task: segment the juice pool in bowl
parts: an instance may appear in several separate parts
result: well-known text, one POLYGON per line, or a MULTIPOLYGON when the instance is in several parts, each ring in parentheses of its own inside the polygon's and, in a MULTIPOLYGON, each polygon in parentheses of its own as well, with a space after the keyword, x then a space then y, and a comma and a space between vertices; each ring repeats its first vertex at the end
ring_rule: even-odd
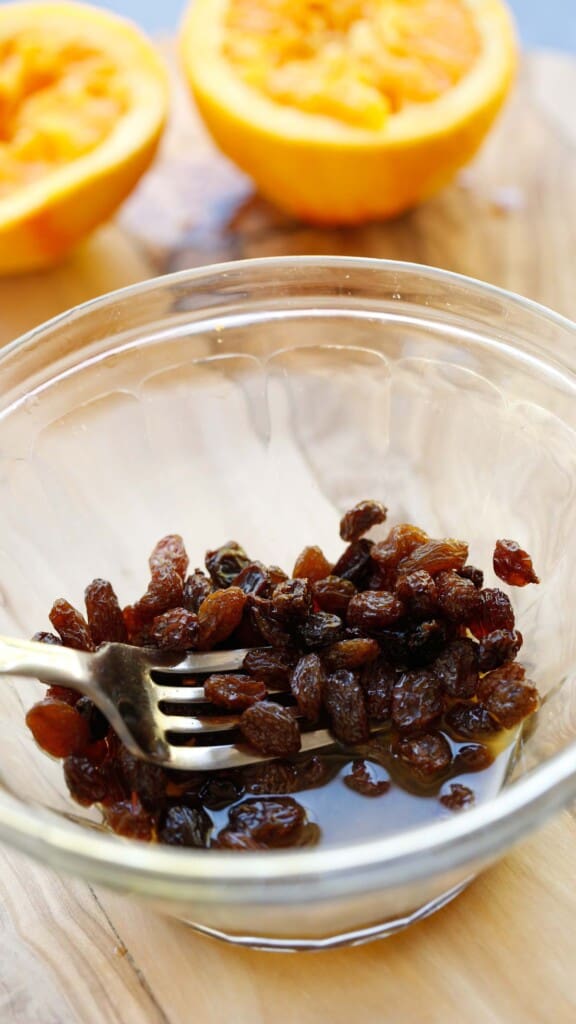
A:
POLYGON ((543 696, 543 707, 505 788, 467 811, 390 835, 349 834, 324 846, 264 853, 182 850, 132 842, 99 831, 99 812, 72 805, 59 765, 38 752, 23 723, 23 710, 44 694, 39 684, 4 686, 2 694, 0 837, 59 868, 139 896, 201 928, 237 941, 279 948, 318 947, 385 934, 429 912, 574 794, 573 672, 576 636, 571 621, 575 425, 572 355, 574 327, 553 314, 494 289, 437 271, 375 261, 312 259, 256 261, 176 275, 100 299, 46 326, 1 353, 4 392, 0 409, 2 633, 26 637, 42 626, 55 595, 80 603, 85 585, 96 574, 113 581, 124 602, 135 601, 147 586, 146 555, 160 536, 175 531, 187 538, 192 561, 200 563, 207 544, 236 536, 254 557, 290 568, 305 544, 319 543, 332 563, 338 556, 338 519, 359 497, 383 498, 397 521, 421 523, 431 535, 468 538, 472 564, 490 567, 495 537, 515 537, 533 556, 542 584, 513 596, 524 639, 521 660, 543 696))

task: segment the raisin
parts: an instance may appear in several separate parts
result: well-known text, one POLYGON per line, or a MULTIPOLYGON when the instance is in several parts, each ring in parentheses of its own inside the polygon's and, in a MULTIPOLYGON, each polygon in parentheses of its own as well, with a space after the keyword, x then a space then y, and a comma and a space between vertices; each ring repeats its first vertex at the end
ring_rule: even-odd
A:
POLYGON ((457 774, 463 774, 485 770, 493 764, 494 760, 494 756, 489 749, 484 745, 479 743, 464 745, 459 749, 454 759, 454 768, 457 774))
POLYGON ((309 648, 318 648, 335 643, 342 638, 344 631, 343 623, 339 617, 325 612, 311 613, 298 629, 298 634, 303 644, 309 648))
POLYGON ((163 806, 166 800, 167 775, 164 769, 159 765, 143 761, 135 757, 125 747, 121 747, 118 754, 118 765, 124 788, 129 794, 136 793, 142 805, 147 809, 153 810, 163 806))
POLYGON ((432 669, 435 675, 440 681, 446 693, 453 697, 468 698, 474 696, 478 685, 478 645, 469 639, 459 639, 450 643, 434 662, 432 669))
POLYGON ((238 851, 252 851, 261 850, 265 848, 248 834, 236 832, 228 829, 224 829, 219 832, 217 837, 212 844, 213 848, 220 849, 238 851))
POLYGON ((170 563, 183 580, 186 575, 189 561, 182 537, 177 534, 172 534, 164 537, 157 543, 149 559, 149 565, 152 576, 166 563, 170 563))
POLYGON ((239 587, 247 594, 252 594, 256 596, 267 598, 271 597, 275 586, 287 579, 286 575, 281 570, 275 569, 269 569, 260 562, 251 562, 241 571, 235 579, 234 585, 239 587))
POLYGON ((161 842, 171 845, 198 848, 203 848, 207 847, 212 824, 211 820, 207 814, 200 808, 184 806, 171 806, 164 817, 162 824, 158 832, 158 837, 161 842))
POLYGON ((244 711, 240 719, 240 728, 247 741, 260 753, 266 756, 287 756, 297 753, 301 746, 301 739, 297 721, 290 710, 271 702, 262 701, 244 711))
POLYGON ((425 730, 442 714, 444 707, 441 684, 432 672, 423 670, 404 673, 394 685, 392 693, 392 721, 401 732, 425 730))
POLYGON ((315 582, 312 587, 313 595, 315 601, 320 610, 339 615, 345 614, 350 600, 357 591, 352 581, 335 576, 329 576, 315 582))
POLYGON ((183 592, 182 605, 186 610, 193 613, 197 613, 200 606, 205 599, 213 591, 213 586, 211 582, 205 574, 200 569, 196 569, 194 573, 188 576, 184 584, 183 592))
POLYGON ((79 700, 75 703, 75 709, 86 721, 88 725, 90 742, 93 743, 105 738, 109 729, 109 724, 107 718, 91 700, 85 696, 81 696, 79 700))
POLYGON ((81 651, 94 651, 95 647, 86 621, 80 612, 64 599, 59 599, 54 602, 49 615, 50 621, 58 633, 64 645, 81 651))
POLYGON ((366 667, 361 674, 360 681, 364 694, 368 716, 376 722, 381 723, 389 721, 391 717, 392 701, 392 691, 397 679, 397 672, 384 659, 380 658, 366 667))
POLYGON ((250 602, 250 614, 255 625, 266 642, 275 647, 283 648, 290 645, 292 639, 291 634, 280 619, 273 605, 271 600, 251 597, 250 602))
POLYGON ((470 630, 479 640, 489 633, 499 629, 514 630, 515 621, 513 609, 510 600, 506 594, 497 588, 487 588, 479 592, 478 599, 478 605, 473 616, 468 624, 470 630))
POLYGON ((475 801, 474 792, 467 787, 457 783, 450 784, 448 792, 442 794, 439 799, 441 804, 450 810, 455 811, 464 809, 473 805, 475 801))
POLYGON ((369 738, 370 731, 367 711, 363 692, 356 674, 348 670, 340 669, 328 676, 323 691, 323 703, 328 714, 332 733, 342 743, 351 745, 364 742, 369 738))
POLYGON ((460 702, 452 707, 446 715, 446 722, 449 728, 458 736, 465 738, 474 738, 478 736, 492 735, 500 731, 500 725, 487 709, 480 704, 460 702))
POLYGON ((387 510, 383 504, 374 500, 364 500, 357 504, 342 517, 340 524, 340 538, 347 542, 354 542, 374 526, 382 523, 386 520, 387 510))
POLYGON ((397 745, 396 752, 400 759, 423 781, 431 779, 447 771, 452 761, 451 747, 442 733, 430 732, 416 736, 402 738, 397 745))
POLYGON ((381 574, 383 582, 387 582, 387 586, 393 586, 396 576, 396 572, 399 562, 410 554, 416 547, 420 546, 428 541, 428 534, 411 524, 399 524, 391 529, 385 540, 374 545, 371 554, 372 559, 376 563, 381 574))
POLYGON ((359 587, 362 583, 370 569, 371 552, 373 547, 373 543, 363 538, 351 543, 345 550, 332 569, 332 575, 349 580, 359 587))
POLYGON ((84 717, 73 706, 63 701, 47 698, 32 706, 26 716, 26 723, 38 745, 51 756, 60 758, 83 753, 90 740, 89 727, 84 717))
POLYGON ((514 659, 522 646, 523 641, 522 634, 517 630, 497 629, 481 639, 478 645, 478 664, 481 672, 488 672, 493 669, 497 669, 505 663, 514 659))
POLYGON ((477 695, 481 703, 485 703, 488 697, 495 685, 503 680, 510 681, 523 681, 527 672, 518 662, 505 662, 502 666, 488 673, 481 678, 478 685, 477 695))
POLYGON ((349 603, 347 613, 347 624, 364 632, 376 634, 394 623, 404 615, 406 610, 401 601, 393 594, 386 591, 365 591, 354 596, 349 603))
POLYGON ((292 762, 283 760, 277 760, 251 766, 244 772, 244 779, 247 792, 258 795, 265 794, 285 795, 290 794, 298 790, 299 786, 298 772, 296 767, 292 762))
POLYGON ((86 757, 80 756, 68 756, 64 761, 64 778, 69 791, 74 800, 83 806, 88 806, 102 801, 107 795, 109 782, 107 772, 99 765, 94 763, 86 757))
POLYGON ((112 642, 127 643, 128 636, 121 609, 112 585, 108 581, 101 579, 94 579, 85 590, 85 600, 88 623, 92 639, 96 646, 104 642, 112 642))
POLYGON ((296 560, 292 575, 295 578, 305 578, 313 583, 318 580, 323 579, 331 573, 332 569, 331 564, 325 557, 321 549, 317 546, 309 546, 304 548, 296 560))
POLYGON ((366 638, 359 638, 340 641, 332 645, 322 652, 323 659, 328 669, 333 670, 341 668, 350 669, 359 668, 375 660, 380 655, 380 649, 378 644, 375 640, 366 638))
POLYGON ((446 629, 444 624, 438 620, 434 619, 401 628, 384 630, 377 635, 383 652, 393 664, 410 668, 416 668, 424 666, 436 658, 446 643, 446 629))
POLYGON ((105 807, 103 812, 105 821, 114 832, 124 837, 144 841, 150 841, 154 836, 155 819, 153 815, 142 807, 139 802, 132 799, 118 801, 105 807))
POLYGON ((248 650, 244 659, 242 667, 248 675, 271 686, 289 686, 292 673, 298 657, 296 653, 286 649, 264 650, 248 650))
POLYGON ((428 572, 421 570, 400 577, 396 586, 396 595, 412 615, 422 618, 427 618, 434 615, 438 609, 438 595, 435 581, 428 572))
POLYGON ((214 674, 207 678, 204 684, 204 691, 207 699, 217 706, 222 707, 230 711, 237 711, 244 710, 259 701, 265 700, 267 696, 267 689, 265 684, 248 676, 235 674, 221 675, 214 674))
POLYGON ((368 797, 375 797, 380 796, 388 792, 391 788, 391 784, 389 779, 378 778, 378 767, 372 763, 365 760, 355 760, 352 765, 352 771, 344 777, 343 781, 349 788, 362 795, 368 797))
POLYGON ((313 724, 317 722, 320 715, 322 700, 323 688, 325 684, 325 673, 319 657, 312 653, 301 658, 294 669, 291 679, 291 689, 301 715, 308 721, 313 724))
POLYGON ((201 788, 199 792, 199 797, 203 805, 210 810, 217 811, 224 809, 237 801, 243 794, 244 788, 240 782, 219 772, 209 778, 201 788))
POLYGON ((500 539, 496 543, 493 559, 493 566, 495 574, 510 586, 523 587, 531 583, 538 584, 540 581, 534 570, 531 558, 514 540, 500 539))
POLYGON ((246 596, 240 588, 230 587, 225 590, 218 590, 208 595, 201 604, 198 611, 198 620, 199 628, 198 647, 202 650, 207 650, 227 639, 241 622, 246 596))
POLYGON ((484 583, 484 575, 482 570, 471 565, 465 565, 458 572, 462 578, 470 580, 474 585, 477 590, 482 590, 484 583))
POLYGON ((35 642, 58 646, 62 646, 63 642, 61 638, 52 632, 40 631, 35 633, 31 639, 35 642))
POLYGON ((280 847, 293 845, 300 831, 306 822, 306 814, 303 807, 291 797, 274 797, 270 798, 250 798, 234 806, 229 813, 229 829, 234 832, 248 834, 257 842, 269 847, 280 847))
POLYGON ((404 575, 419 570, 424 570, 433 575, 439 572, 453 569, 457 570, 462 568, 466 562, 468 554, 468 546, 465 542, 450 538, 438 540, 430 540, 416 548, 408 555, 399 562, 398 571, 404 575))
POLYGON ((540 702, 538 692, 536 688, 523 682, 512 679, 501 679, 492 689, 486 701, 486 706, 488 710, 504 728, 511 728, 538 710, 540 702))
POLYGON ((436 578, 439 609, 447 618, 457 623, 466 623, 474 615, 479 602, 478 592, 472 581, 463 578, 456 572, 452 570, 439 573, 436 578))
POLYGON ((196 646, 199 638, 199 623, 197 615, 183 608, 173 608, 154 618, 151 626, 150 635, 154 644, 160 648, 175 651, 186 651, 196 646))
POLYGON ((303 761, 299 761, 296 766, 297 778, 297 790, 303 790, 318 787, 326 783, 331 774, 335 774, 337 769, 334 765, 330 766, 325 759, 317 756, 312 756, 303 761))
POLYGON ((131 641, 145 625, 150 624, 155 617, 174 607, 181 607, 183 598, 183 579, 170 562, 165 562, 158 566, 148 586, 146 593, 135 604, 125 608, 123 614, 131 641))
POLYGON ((56 685, 50 685, 46 691, 46 698, 62 701, 74 707, 81 700, 81 694, 78 692, 62 686, 56 685))
POLYGON ((272 598, 272 606, 281 621, 302 621, 312 612, 312 591, 307 579, 293 579, 278 584, 274 590, 272 598))
POLYGON ((206 552, 205 561, 205 566, 215 586, 220 589, 228 587, 234 583, 236 577, 251 561, 242 547, 236 541, 231 541, 214 550, 206 552))

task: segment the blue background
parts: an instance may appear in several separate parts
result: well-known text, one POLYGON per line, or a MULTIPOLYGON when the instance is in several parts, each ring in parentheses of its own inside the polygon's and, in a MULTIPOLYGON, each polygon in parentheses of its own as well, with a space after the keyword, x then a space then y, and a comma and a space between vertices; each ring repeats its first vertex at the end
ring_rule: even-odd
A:
MULTIPOLYGON (((576 0, 509 0, 510 5, 514 10, 524 45, 531 47, 539 46, 558 48, 576 53, 576 0)), ((106 0, 98 5, 110 8, 137 21, 148 31, 157 31, 173 29, 177 24, 185 5, 185 0, 106 0)))

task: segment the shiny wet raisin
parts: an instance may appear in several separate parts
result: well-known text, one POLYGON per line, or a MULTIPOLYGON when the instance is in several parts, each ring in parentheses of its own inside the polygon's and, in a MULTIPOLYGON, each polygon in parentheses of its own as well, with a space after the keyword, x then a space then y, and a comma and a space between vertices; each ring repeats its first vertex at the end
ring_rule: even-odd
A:
POLYGON ((428 732, 415 736, 401 738, 394 751, 402 762, 408 766, 417 777, 423 781, 431 779, 447 771, 451 765, 452 757, 450 745, 444 736, 438 732, 428 732))
POLYGON ((325 612, 317 612, 309 615, 304 622, 298 626, 298 635, 304 646, 314 649, 331 645, 343 637, 344 631, 343 623, 339 617, 325 612))
POLYGON ((409 555, 414 549, 429 541, 428 535, 422 530, 411 524, 399 524, 391 529, 385 540, 374 545, 371 554, 372 559, 377 565, 383 580, 388 587, 392 587, 396 578, 397 567, 401 560, 409 555))
POLYGON ((223 772, 218 772, 208 778, 199 791, 199 797, 204 807, 214 811, 219 811, 236 802, 244 794, 244 785, 240 779, 226 776, 223 772))
POLYGON ((330 671, 341 668, 350 669, 360 668, 378 658, 380 651, 379 645, 374 639, 364 638, 342 640, 323 650, 322 655, 325 665, 330 671))
POLYGON ((437 619, 433 619, 419 623, 406 625, 381 631, 378 635, 378 639, 385 657, 395 665, 408 668, 416 668, 425 666, 436 658, 445 645, 447 637, 445 624, 437 619))
POLYGON ((207 848, 212 825, 211 819, 201 808, 185 806, 172 806, 167 811, 158 832, 158 837, 161 842, 172 845, 194 848, 207 848))
POLYGON ((370 733, 368 717, 364 695, 356 673, 345 669, 341 669, 328 675, 323 692, 323 703, 329 717, 331 730, 336 739, 342 743, 351 745, 364 742, 368 739, 370 733))
POLYGON ((399 577, 396 587, 396 595, 405 606, 411 615, 421 618, 428 618, 435 615, 438 610, 438 595, 435 581, 428 572, 422 570, 399 577))
POLYGON ((189 561, 182 537, 177 534, 171 534, 162 538, 155 546, 149 559, 149 568, 153 577, 160 567, 166 563, 170 563, 183 580, 186 575, 189 561))
POLYGON ((274 703, 262 701, 245 710, 240 717, 240 728, 247 741, 260 753, 266 756, 287 756, 297 753, 301 746, 301 737, 297 721, 291 711, 274 703))
POLYGON ((282 582, 275 587, 272 597, 272 605, 277 615, 281 621, 294 622, 299 622, 305 619, 312 610, 312 592, 309 581, 305 579, 293 579, 282 582))
POLYGON ((183 591, 182 606, 188 611, 196 614, 200 606, 205 599, 213 591, 213 585, 210 579, 200 570, 196 569, 194 573, 188 576, 185 581, 183 591))
POLYGON ((500 667, 489 672, 480 679, 477 690, 477 696, 481 703, 485 703, 492 690, 497 684, 503 680, 510 681, 523 681, 526 675, 526 671, 524 667, 517 662, 516 661, 506 662, 500 667))
POLYGON ((392 721, 400 732, 411 732, 425 730, 438 719, 444 709, 444 702, 441 683, 431 671, 419 670, 420 671, 405 672, 395 684, 392 691, 392 721))
POLYGON ((382 768, 372 762, 364 760, 357 760, 353 762, 351 772, 344 776, 343 780, 347 787, 366 797, 375 797, 383 795, 389 791, 391 787, 390 780, 382 775, 382 768))
POLYGON ((484 706, 475 703, 459 702, 448 711, 445 718, 447 726, 458 736, 464 738, 472 738, 492 735, 500 731, 501 727, 496 720, 484 706))
POLYGON ((297 767, 293 762, 284 760, 276 760, 250 766, 242 773, 246 791, 252 794, 284 795, 296 792, 300 787, 297 767))
POLYGON ((158 565, 145 593, 136 603, 124 609, 124 618, 131 640, 135 634, 159 615, 174 607, 181 607, 183 598, 183 579, 170 562, 165 562, 158 565))
POLYGON ((128 636, 122 612, 116 595, 112 586, 108 581, 97 578, 92 581, 85 590, 85 601, 87 613, 88 624, 93 642, 97 646, 104 642, 112 642, 127 643, 128 636))
POLYGON ((235 832, 229 829, 223 829, 218 834, 216 838, 211 844, 213 848, 240 852, 245 851, 255 851, 265 849, 264 844, 258 843, 249 833, 235 832))
POLYGON ((249 601, 250 616, 255 626, 266 643, 278 648, 284 648, 292 644, 292 635, 289 625, 280 618, 271 600, 251 597, 249 601))
POLYGON ((229 809, 229 831, 247 834, 259 843, 269 847, 280 847, 293 845, 306 821, 305 809, 292 797, 249 798, 229 809))
POLYGON ((454 769, 457 774, 463 774, 481 771, 485 770, 493 764, 494 760, 494 756, 487 746, 480 743, 464 745, 459 749, 454 759, 454 769))
POLYGON ((363 500, 358 503, 343 516, 340 522, 340 538, 347 542, 354 542, 374 526, 382 523, 386 520, 387 510, 383 504, 374 500, 363 500))
POLYGON ((192 649, 197 645, 199 637, 199 624, 197 615, 182 608, 173 608, 156 617, 151 623, 150 634, 152 642, 161 649, 183 652, 192 649))
POLYGON ((441 683, 446 693, 452 697, 467 698, 474 696, 478 685, 478 645, 468 638, 452 641, 433 663, 432 670, 441 683))
POLYGON ((442 571, 461 569, 465 565, 468 555, 468 545, 464 542, 450 537, 438 540, 430 540, 416 548, 408 555, 399 562, 398 569, 399 573, 406 574, 421 570, 425 570, 433 576, 442 571))
POLYGON ((471 581, 477 590, 482 590, 484 583, 484 573, 478 568, 472 565, 464 565, 461 570, 457 570, 460 576, 471 581))
POLYGON ((472 581, 463 578, 453 570, 439 573, 436 577, 436 582, 439 610, 450 620, 457 623, 467 623, 474 614, 479 602, 478 592, 472 581))
POLYGON ((313 595, 316 604, 320 610, 339 615, 345 615, 350 600, 356 592, 356 588, 351 581, 335 576, 329 576, 315 582, 312 587, 313 595))
POLYGON ((331 574, 338 577, 349 580, 357 586, 361 586, 370 570, 371 552, 374 544, 365 538, 353 542, 347 547, 332 569, 331 574))
POLYGON ((60 758, 83 753, 90 741, 89 725, 77 709, 64 701, 47 698, 32 706, 26 716, 26 723, 38 745, 51 756, 60 758))
POLYGON ((504 728, 511 728, 518 724, 527 717, 533 714, 538 710, 540 703, 538 692, 536 688, 524 682, 511 679, 502 679, 493 687, 486 701, 486 706, 488 710, 504 728))
POLYGON ((129 794, 136 793, 141 803, 145 808, 153 810, 162 807, 166 801, 166 789, 168 780, 165 769, 161 766, 144 761, 136 757, 123 746, 118 752, 117 763, 125 791, 129 794))
POLYGON ((531 583, 536 584, 540 582, 534 570, 530 555, 518 545, 515 541, 507 539, 501 539, 496 542, 493 558, 493 566, 495 574, 510 586, 523 587, 531 583))
POLYGON ((221 675, 214 674, 207 678, 204 684, 204 691, 207 699, 214 704, 229 711, 242 711, 258 702, 266 699, 268 692, 265 684, 248 676, 229 673, 231 674, 221 675))
POLYGON ((115 802, 103 808, 104 819, 107 825, 117 834, 127 838, 143 841, 149 841, 154 837, 155 823, 155 817, 150 811, 146 811, 137 800, 128 799, 115 802))
POLYGON ((50 621, 58 633, 65 646, 84 651, 94 651, 95 646, 91 636, 88 624, 80 612, 64 599, 59 599, 54 602, 49 615, 50 621))
POLYGON ((295 578, 307 578, 311 583, 324 578, 330 574, 332 569, 331 564, 324 555, 321 549, 317 546, 309 546, 304 548, 297 558, 294 567, 292 575, 295 578))
POLYGON ((287 649, 254 649, 247 652, 242 666, 245 672, 253 678, 262 681, 269 686, 289 687, 292 673, 298 659, 297 652, 287 649))
POLYGON ((247 594, 252 594, 256 596, 267 598, 271 597, 275 587, 287 579, 287 575, 275 567, 268 568, 263 563, 255 561, 247 564, 234 580, 234 585, 239 587, 247 594))
POLYGON ((478 593, 478 604, 474 614, 468 622, 468 627, 475 636, 480 639, 489 633, 499 629, 514 630, 515 621, 513 609, 510 600, 506 594, 497 588, 486 588, 478 593))
POLYGON ((64 762, 64 778, 70 794, 76 802, 86 807, 102 801, 108 793, 109 781, 108 774, 105 767, 94 763, 85 756, 67 756, 64 762))
POLYGON ((207 596, 199 607, 198 614, 199 634, 197 647, 202 650, 207 650, 227 639, 240 623, 247 596, 239 588, 230 586, 228 589, 215 591, 207 596))
POLYGON ((325 684, 325 672, 321 661, 317 654, 311 653, 301 658, 295 666, 291 679, 291 691, 296 700, 299 712, 310 723, 315 724, 319 719, 322 701, 323 688, 325 684))
POLYGON ((217 549, 207 552, 205 558, 206 568, 216 588, 226 588, 232 585, 238 575, 251 561, 242 547, 236 541, 230 541, 217 549))
POLYGON ((498 629, 483 637, 478 644, 478 664, 481 672, 488 672, 501 666, 505 663, 514 659, 522 646, 523 641, 522 634, 517 630, 498 629))
POLYGON ((405 613, 406 609, 402 602, 392 593, 385 591, 365 591, 355 595, 349 603, 347 613, 347 621, 348 625, 365 633, 376 635, 382 630, 398 621, 405 613))
POLYGON ((472 806, 476 800, 473 792, 470 788, 457 783, 451 783, 448 787, 446 792, 442 793, 439 799, 441 804, 450 810, 455 811, 462 810, 472 806))
POLYGON ((378 723, 383 723, 389 721, 391 717, 392 701, 392 691, 398 677, 395 669, 382 658, 381 658, 365 667, 360 676, 360 683, 364 693, 368 717, 378 723))

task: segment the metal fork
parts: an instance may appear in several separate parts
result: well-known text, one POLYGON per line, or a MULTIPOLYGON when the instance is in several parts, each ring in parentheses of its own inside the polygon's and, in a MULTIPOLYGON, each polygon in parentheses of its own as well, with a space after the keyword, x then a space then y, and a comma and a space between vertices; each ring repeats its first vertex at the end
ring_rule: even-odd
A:
MULTIPOLYGON (((211 736, 225 735, 237 725, 240 716, 220 713, 212 720, 209 714, 171 715, 162 710, 161 704, 176 704, 193 709, 199 705, 210 707, 202 687, 165 685, 154 680, 152 673, 181 675, 229 672, 241 669, 247 650, 221 651, 191 654, 179 659, 175 656, 117 643, 104 644, 94 653, 86 653, 68 648, 0 636, 0 675, 16 675, 37 678, 46 683, 63 685, 87 695, 106 717, 125 746, 137 757, 174 769, 205 771, 238 767, 273 759, 226 742, 204 745, 181 746, 170 742, 169 734, 189 734, 191 742, 211 736)), ((312 751, 334 744, 334 739, 326 729, 302 733, 302 751, 312 751)), ((282 691, 271 686, 268 691, 271 697, 282 691)))

